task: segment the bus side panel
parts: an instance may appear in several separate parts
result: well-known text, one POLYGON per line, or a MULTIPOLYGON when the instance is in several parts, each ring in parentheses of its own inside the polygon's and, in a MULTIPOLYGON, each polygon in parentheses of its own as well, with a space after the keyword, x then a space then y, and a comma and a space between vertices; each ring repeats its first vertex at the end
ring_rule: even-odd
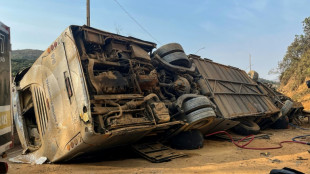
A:
POLYGON ((0 22, 0 153, 2 153, 8 149, 12 146, 12 126, 11 103, 11 65, 10 54, 11 48, 10 41, 9 28, 0 22))

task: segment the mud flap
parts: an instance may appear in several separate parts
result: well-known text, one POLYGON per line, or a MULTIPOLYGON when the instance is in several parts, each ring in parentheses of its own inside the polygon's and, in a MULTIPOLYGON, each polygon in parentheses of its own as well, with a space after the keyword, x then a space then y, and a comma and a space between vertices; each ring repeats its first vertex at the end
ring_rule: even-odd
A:
POLYGON ((139 155, 148 160, 154 163, 158 163, 170 161, 173 159, 187 156, 187 155, 181 152, 178 152, 175 150, 160 143, 156 142, 152 142, 150 143, 137 144, 131 146, 139 155))

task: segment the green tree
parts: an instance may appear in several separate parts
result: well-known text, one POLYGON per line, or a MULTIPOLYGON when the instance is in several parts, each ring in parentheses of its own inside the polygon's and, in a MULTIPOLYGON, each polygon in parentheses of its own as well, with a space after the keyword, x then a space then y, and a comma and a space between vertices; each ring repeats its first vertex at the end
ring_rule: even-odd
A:
POLYGON ((305 60, 301 61, 302 58, 307 59, 304 57, 308 57, 310 45, 310 17, 308 17, 302 22, 303 24, 304 34, 299 35, 295 35, 294 41, 292 42, 290 46, 288 46, 287 51, 282 61, 279 62, 277 70, 280 74, 280 78, 281 84, 286 84, 290 78, 291 77, 295 75, 299 76, 300 83, 302 83, 302 79, 304 79, 306 75, 309 75, 307 71, 306 70, 305 65, 307 65, 307 60, 305 60), (296 74, 298 73, 304 73, 302 74, 296 74))

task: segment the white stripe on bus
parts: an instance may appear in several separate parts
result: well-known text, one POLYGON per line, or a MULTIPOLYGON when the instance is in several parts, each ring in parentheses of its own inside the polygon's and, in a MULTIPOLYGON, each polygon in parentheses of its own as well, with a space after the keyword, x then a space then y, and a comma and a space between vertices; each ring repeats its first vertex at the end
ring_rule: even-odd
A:
POLYGON ((0 112, 10 111, 11 107, 11 105, 6 105, 4 106, 0 106, 0 112))
POLYGON ((12 128, 10 124, 8 127, 1 129, 0 130, 0 136, 12 131, 12 128))

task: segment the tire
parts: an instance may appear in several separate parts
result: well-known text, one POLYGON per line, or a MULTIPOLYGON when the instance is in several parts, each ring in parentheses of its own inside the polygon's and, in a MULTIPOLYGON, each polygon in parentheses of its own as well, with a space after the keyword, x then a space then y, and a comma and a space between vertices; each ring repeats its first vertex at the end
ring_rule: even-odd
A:
POLYGON ((175 52, 168 54, 161 58, 163 59, 169 63, 173 65, 181 66, 189 68, 190 66, 190 62, 188 58, 184 52, 175 52))
POLYGON ((287 116, 282 116, 284 117, 279 118, 276 122, 271 125, 271 128, 274 129, 288 129, 289 127, 289 120, 287 116))
POLYGON ((176 51, 181 52, 185 53, 184 52, 184 51, 181 45, 177 43, 171 43, 164 45, 157 49, 154 53, 154 54, 158 54, 161 57, 168 54, 170 52, 176 51))
POLYGON ((213 122, 216 116, 214 110, 211 108, 204 108, 197 110, 190 113, 186 115, 184 121, 188 123, 189 124, 186 128, 186 130, 196 129, 200 129, 209 125, 213 122))
POLYGON ((208 107, 212 107, 212 103, 211 102, 207 97, 203 96, 199 97, 196 97, 189 100, 185 102, 184 101, 183 108, 183 109, 186 114, 201 108, 208 107))
POLYGON ((284 116, 290 111, 293 106, 293 102, 289 100, 286 100, 284 104, 281 109, 282 115, 283 116, 284 116))
POLYGON ((171 138, 170 143, 171 147, 177 149, 182 149, 189 150, 198 149, 203 147, 203 143, 204 139, 202 133, 198 130, 192 130, 190 131, 182 132, 175 136, 171 138))
POLYGON ((250 120, 241 120, 239 124, 232 128, 233 131, 238 134, 243 135, 249 135, 254 134, 254 135, 259 133, 260 131, 260 129, 259 125, 258 125, 254 122, 250 120))
POLYGON ((216 116, 214 110, 211 108, 203 108, 198 110, 197 110, 190 113, 185 116, 186 122, 190 124, 191 124, 204 119, 210 117, 214 117, 216 116))

